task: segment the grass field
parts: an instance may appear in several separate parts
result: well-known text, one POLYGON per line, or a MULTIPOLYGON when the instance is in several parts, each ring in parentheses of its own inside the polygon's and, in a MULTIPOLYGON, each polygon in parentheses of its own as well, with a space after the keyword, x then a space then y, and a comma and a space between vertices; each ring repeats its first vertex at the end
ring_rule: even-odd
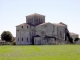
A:
POLYGON ((5 46, 0 46, 0 60, 80 60, 80 45, 37 45, 31 46, 33 45, 18 46, 7 46, 3 45, 5 46))

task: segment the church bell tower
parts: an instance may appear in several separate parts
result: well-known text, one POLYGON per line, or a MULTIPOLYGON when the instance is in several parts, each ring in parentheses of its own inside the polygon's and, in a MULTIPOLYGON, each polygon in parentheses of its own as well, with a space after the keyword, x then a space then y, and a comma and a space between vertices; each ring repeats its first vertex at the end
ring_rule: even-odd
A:
POLYGON ((26 22, 27 24, 35 26, 40 24, 45 23, 45 16, 44 15, 40 15, 40 14, 35 13, 27 16, 26 17, 26 22))

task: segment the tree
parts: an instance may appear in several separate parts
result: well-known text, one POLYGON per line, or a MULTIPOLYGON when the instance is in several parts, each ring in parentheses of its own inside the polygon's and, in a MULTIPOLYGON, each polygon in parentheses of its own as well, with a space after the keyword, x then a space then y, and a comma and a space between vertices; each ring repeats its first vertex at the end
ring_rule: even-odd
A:
POLYGON ((79 40, 79 38, 77 36, 74 41, 75 41, 75 42, 79 40))
POLYGON ((12 41, 15 41, 15 37, 12 37, 12 41))
POLYGON ((16 40, 15 42, 16 38, 17 37, 12 37, 11 45, 16 45, 16 40))
POLYGON ((16 42, 12 41, 14 42, 11 42, 11 45, 16 45, 16 42))
POLYGON ((7 42, 11 42, 13 37, 10 31, 3 31, 1 35, 1 39, 7 41, 7 42))

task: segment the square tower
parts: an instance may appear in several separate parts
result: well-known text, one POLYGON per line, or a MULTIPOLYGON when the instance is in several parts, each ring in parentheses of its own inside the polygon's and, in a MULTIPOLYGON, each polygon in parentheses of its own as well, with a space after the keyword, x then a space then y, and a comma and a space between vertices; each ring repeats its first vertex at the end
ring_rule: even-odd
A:
POLYGON ((26 22, 27 24, 35 26, 40 24, 45 23, 45 16, 44 15, 40 15, 40 14, 35 13, 27 16, 26 17, 26 22))

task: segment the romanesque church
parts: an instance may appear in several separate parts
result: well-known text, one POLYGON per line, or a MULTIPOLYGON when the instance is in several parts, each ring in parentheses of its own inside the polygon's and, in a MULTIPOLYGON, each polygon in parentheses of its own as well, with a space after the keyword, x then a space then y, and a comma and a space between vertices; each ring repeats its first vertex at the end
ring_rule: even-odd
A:
POLYGON ((50 45, 58 44, 62 44, 73 43, 74 42, 74 38, 78 36, 78 34, 70 33, 68 29, 68 26, 65 24, 61 22, 59 23, 55 23, 45 22, 45 16, 40 14, 35 13, 27 16, 26 17, 26 22, 18 25, 16 27, 16 44, 19 45, 47 45, 45 44, 49 45, 52 44, 50 45))

